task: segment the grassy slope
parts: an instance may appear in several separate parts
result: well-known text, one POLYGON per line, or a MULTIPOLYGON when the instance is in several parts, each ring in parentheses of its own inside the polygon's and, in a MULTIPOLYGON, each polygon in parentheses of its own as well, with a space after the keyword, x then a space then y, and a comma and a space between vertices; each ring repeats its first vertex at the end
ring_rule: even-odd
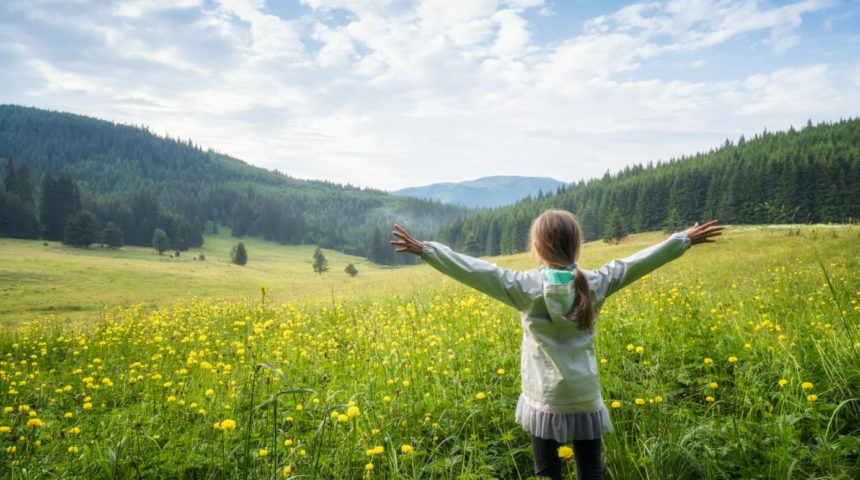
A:
MULTIPOLYGON (((325 250, 331 271, 321 276, 311 272, 313 246, 285 246, 255 238, 244 239, 251 259, 246 267, 239 267, 229 263, 229 251, 236 242, 225 229, 220 235, 207 237, 204 247, 187 252, 177 260, 165 255, 160 257, 150 249, 127 247, 117 251, 71 249, 52 242, 46 250, 41 241, 0 240, 0 322, 10 325, 51 313, 65 320, 98 317, 103 307, 128 306, 137 304, 164 305, 188 296, 233 298, 258 297, 262 286, 269 288, 271 298, 276 301, 327 300, 332 296, 353 295, 390 291, 387 287, 406 283, 410 288, 426 280, 441 280, 427 266, 402 269, 381 268, 363 259, 325 250), (342 270, 351 261, 360 272, 357 278, 349 278, 342 270), (206 262, 191 260, 200 253, 206 254, 206 262)), ((709 250, 701 249, 669 268, 678 268, 692 261, 713 275, 713 265, 702 267, 701 261, 720 261, 728 272, 741 267, 747 257, 768 251, 767 257, 789 258, 800 255, 810 256, 808 235, 802 238, 786 236, 786 228, 732 228, 729 235, 721 239, 720 257, 710 257, 709 250)), ((612 245, 596 242, 585 244, 580 264, 585 268, 596 268, 613 258, 626 256, 663 238, 661 233, 634 235, 621 245, 612 245)), ((527 254, 493 258, 502 266, 520 269, 532 268, 535 264, 527 254)), ((738 280, 728 276, 703 279, 716 288, 723 288, 738 280)), ((846 229, 821 227, 821 236, 828 236, 835 230, 841 236, 857 234, 846 229)))
POLYGON ((7 325, 49 314, 75 319, 99 316, 102 307, 129 306, 142 303, 159 306, 187 296, 237 298, 258 297, 263 286, 269 289, 274 300, 329 296, 333 293, 346 294, 396 277, 396 271, 376 266, 364 259, 326 250, 330 271, 322 276, 314 274, 311 265, 314 246, 285 246, 255 238, 243 239, 249 252, 249 264, 243 267, 232 265, 229 260, 229 251, 236 242, 224 229, 219 236, 208 236, 202 248, 183 253, 181 257, 172 259, 167 254, 159 256, 152 249, 125 247, 119 251, 72 249, 51 241, 46 249, 40 241, 26 241, 0 238, 0 322, 7 325), (353 263, 360 272, 356 278, 351 278, 342 271, 348 263, 353 263), (193 261, 194 256, 204 253, 207 261, 193 261))

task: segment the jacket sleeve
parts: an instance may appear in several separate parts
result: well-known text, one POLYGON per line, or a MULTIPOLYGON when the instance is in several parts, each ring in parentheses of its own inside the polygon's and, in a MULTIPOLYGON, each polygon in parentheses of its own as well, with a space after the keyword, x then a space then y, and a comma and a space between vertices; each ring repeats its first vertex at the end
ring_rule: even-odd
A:
POLYGON ((652 246, 624 259, 616 259, 596 271, 598 282, 598 287, 596 291, 604 299, 642 277, 673 260, 678 258, 692 245, 689 236, 684 232, 678 232, 659 244, 652 246))
POLYGON ((534 298, 531 294, 536 288, 536 284, 539 280, 533 271, 523 272, 504 269, 483 260, 454 252, 448 247, 436 242, 424 242, 421 258, 438 271, 462 283, 521 311, 530 307, 534 298))

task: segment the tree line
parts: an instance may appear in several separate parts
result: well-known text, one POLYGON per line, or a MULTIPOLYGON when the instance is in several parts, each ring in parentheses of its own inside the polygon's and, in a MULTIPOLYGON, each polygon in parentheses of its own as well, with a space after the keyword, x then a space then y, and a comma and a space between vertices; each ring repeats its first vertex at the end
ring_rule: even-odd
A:
POLYGON ((30 172, 26 163, 15 164, 14 159, 10 158, 6 162, 0 190, 0 236, 25 239, 42 239, 61 242, 78 247, 88 247, 93 244, 100 243, 112 248, 118 248, 125 244, 148 246, 153 244, 155 232, 160 231, 164 237, 159 253, 165 250, 186 251, 190 247, 198 247, 203 245, 203 226, 197 216, 192 223, 183 218, 161 210, 157 200, 151 192, 145 189, 139 190, 128 205, 114 199, 108 202, 90 201, 83 203, 77 182, 66 171, 55 178, 48 169, 43 173, 39 188, 38 203, 30 183, 30 172))
MULTIPOLYGON (((396 220, 429 237, 441 226, 467 212, 465 208, 420 199, 392 196, 382 191, 320 181, 299 180, 275 171, 267 171, 211 150, 204 150, 192 141, 154 134, 147 127, 118 124, 77 115, 9 105, 0 105, 0 162, 14 158, 17 165, 27 165, 31 184, 36 185, 46 172, 52 172, 66 184, 70 178, 76 183, 80 207, 96 216, 102 229, 111 221, 123 233, 127 244, 150 246, 155 228, 163 229, 179 250, 202 243, 202 233, 214 233, 220 228, 229 228, 235 237, 258 236, 285 244, 312 244, 354 255, 369 256, 375 230, 386 232, 396 220)), ((35 239, 48 224, 50 234, 45 238, 58 239, 56 232, 64 229, 48 216, 45 223, 39 218, 41 193, 33 187, 36 198, 30 202, 5 194, 1 200, 16 217, 27 216, 30 208, 40 226, 15 220, 16 230, 2 229, 0 235, 35 239)), ((376 255, 377 262, 389 264, 415 262, 413 258, 376 255)), ((56 212, 56 219, 68 220, 69 216, 65 210, 56 212)))
POLYGON ((579 218, 586 240, 623 238, 625 234, 658 230, 677 231, 700 220, 719 219, 726 224, 808 223, 851 222, 860 217, 860 118, 813 125, 811 121, 803 128, 777 132, 765 131, 748 140, 742 136, 736 143, 728 140, 718 148, 688 156, 626 167, 614 175, 607 172, 603 177, 579 182, 522 200, 513 205, 479 212, 461 217, 439 229, 438 239, 462 251, 476 255, 493 255, 517 253, 525 250, 530 222, 546 209, 563 209, 575 213, 579 218))

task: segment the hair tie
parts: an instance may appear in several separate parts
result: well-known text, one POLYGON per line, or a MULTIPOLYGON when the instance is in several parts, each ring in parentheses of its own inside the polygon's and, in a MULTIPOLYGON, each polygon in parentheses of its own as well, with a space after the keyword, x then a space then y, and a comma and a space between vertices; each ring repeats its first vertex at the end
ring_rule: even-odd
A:
POLYGON ((574 271, 572 270, 576 269, 577 265, 576 263, 573 263, 569 268, 570 271, 574 271))

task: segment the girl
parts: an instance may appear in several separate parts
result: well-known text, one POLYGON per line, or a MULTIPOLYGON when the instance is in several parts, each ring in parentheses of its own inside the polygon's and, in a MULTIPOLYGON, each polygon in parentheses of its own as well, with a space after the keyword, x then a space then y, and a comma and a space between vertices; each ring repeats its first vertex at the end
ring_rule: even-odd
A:
POLYGON ((521 375, 522 391, 515 412, 515 421, 531 434, 536 475, 561 480, 562 463, 557 451, 562 444, 572 442, 579 480, 602 479, 601 436, 612 431, 611 421, 601 396, 594 343, 596 317, 607 297, 661 266, 679 257, 692 245, 714 242, 722 230, 715 220, 672 235, 666 240, 625 259, 615 260, 595 271, 576 268, 582 237, 580 227, 574 215, 566 211, 550 210, 542 214, 532 223, 529 241, 530 251, 543 268, 519 272, 502 269, 485 261, 456 253, 440 243, 417 241, 397 224, 392 234, 400 239, 389 243, 398 247, 395 251, 418 255, 437 270, 520 311, 523 336, 521 359, 521 375))

